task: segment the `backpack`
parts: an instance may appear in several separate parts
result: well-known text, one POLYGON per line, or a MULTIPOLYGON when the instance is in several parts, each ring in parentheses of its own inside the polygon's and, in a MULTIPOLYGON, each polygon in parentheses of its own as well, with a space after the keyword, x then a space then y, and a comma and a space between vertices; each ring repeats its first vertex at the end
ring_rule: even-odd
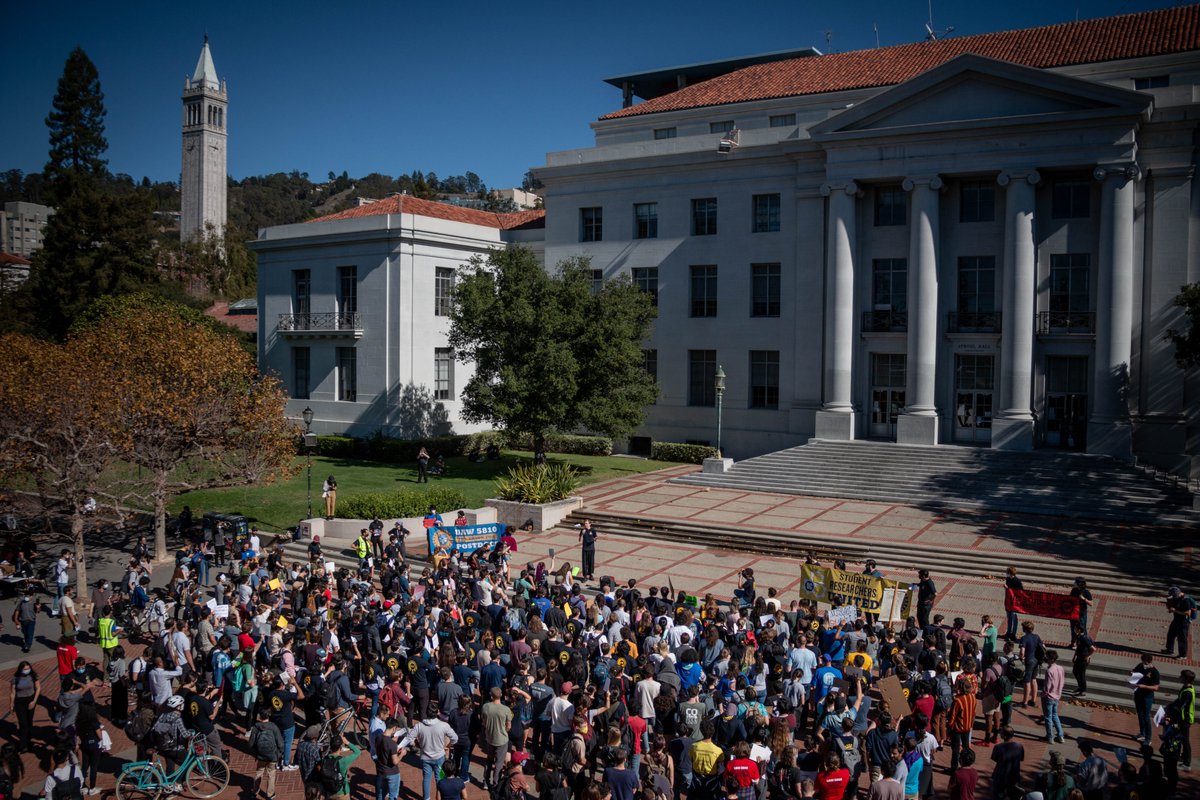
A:
POLYGON ((179 750, 178 736, 174 732, 172 728, 161 728, 155 725, 150 732, 154 748, 160 752, 167 753, 172 753, 179 750))
POLYGON ((150 729, 150 725, 145 716, 141 714, 137 714, 124 726, 124 731, 130 741, 136 744, 142 742, 145 738, 150 729))
POLYGON ((246 679, 245 672, 243 668, 244 664, 233 664, 225 671, 229 681, 231 691, 236 692, 242 692, 245 687, 246 679))
POLYGON ((592 670, 592 680, 598 689, 602 689, 606 687, 609 679, 609 668, 608 659, 602 657, 594 666, 592 670))
POLYGON ((1034 651, 1034 655, 1038 663, 1045 663, 1047 656, 1047 650, 1043 641, 1039 639, 1034 651))
POLYGON ((317 775, 322 787, 327 794, 335 794, 341 791, 345 777, 338 758, 331 753, 322 758, 317 767, 317 775))
POLYGON ((844 734, 837 737, 840 747, 838 751, 841 756, 843 765, 853 776, 857 775, 858 770, 861 764, 861 753, 859 749, 857 738, 850 734, 844 734))
POLYGON ((1012 682, 1006 674, 1003 673, 995 679, 991 685, 991 690, 994 698, 1001 703, 1011 699, 1012 691, 1012 682))
MULTIPOLYGON (((582 734, 576 733, 569 739, 562 756, 561 763, 564 772, 569 773, 579 764, 579 757, 575 749, 572 745, 576 738, 583 740, 582 734)), ((584 741, 584 749, 585 755, 587 750, 586 741, 584 741)))
POLYGON ((953 688, 947 676, 939 676, 935 681, 935 709, 941 711, 948 711, 953 703, 953 688))
POLYGON ((338 708, 338 694, 335 675, 331 674, 326 680, 321 688, 321 699, 323 707, 328 710, 332 710, 338 708))
POLYGON ((1014 684, 1019 684, 1023 683, 1026 675, 1024 665, 1016 659, 1011 659, 1007 666, 1007 673, 1014 684))
POLYGON ((260 726, 255 726, 252 730, 249 743, 257 758, 263 761, 277 761, 280 756, 274 740, 270 733, 260 726))
POLYGON ((77 771, 76 766, 72 764, 69 769, 69 777, 65 779, 55 779, 50 800, 73 800, 83 795, 82 773, 77 771))
POLYGON ((171 652, 172 648, 168 647, 166 637, 159 635, 151 642, 149 663, 153 664, 155 657, 162 657, 166 668, 172 670, 175 666, 175 661, 171 652))

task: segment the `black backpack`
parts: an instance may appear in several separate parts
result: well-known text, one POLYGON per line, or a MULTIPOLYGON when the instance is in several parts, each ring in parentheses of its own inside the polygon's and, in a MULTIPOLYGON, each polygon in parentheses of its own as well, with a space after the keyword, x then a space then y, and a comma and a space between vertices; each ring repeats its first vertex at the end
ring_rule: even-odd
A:
POLYGON ((82 773, 77 771, 76 766, 72 764, 69 769, 69 777, 65 779, 56 779, 52 789, 51 800, 74 800, 83 795, 82 773))
POLYGON ((155 658, 161 656, 167 669, 173 669, 175 665, 174 659, 171 653, 171 648, 167 646, 165 636, 159 635, 151 642, 150 649, 150 665, 152 668, 155 658))
POLYGON ((325 681, 321 689, 321 697, 324 708, 328 710, 332 710, 338 708, 338 695, 335 675, 331 674, 325 681))
POLYGON ((327 794, 335 794, 341 791, 345 777, 338 758, 331 753, 322 759, 317 768, 318 776, 322 787, 327 794))

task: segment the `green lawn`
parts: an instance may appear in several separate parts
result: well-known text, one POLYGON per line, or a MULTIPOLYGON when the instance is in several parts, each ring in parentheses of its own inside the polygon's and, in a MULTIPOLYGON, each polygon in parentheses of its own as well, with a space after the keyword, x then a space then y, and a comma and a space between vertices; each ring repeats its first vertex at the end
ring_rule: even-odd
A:
MULTIPOLYGON (((208 511, 241 513, 264 530, 280 531, 293 525, 307 513, 307 476, 304 458, 297 458, 295 475, 289 480, 259 486, 197 491, 176 497, 169 507, 172 514, 178 513, 186 503, 197 517, 208 511)), ((416 468, 356 460, 314 457, 312 471, 314 513, 320 514, 324 504, 320 494, 322 481, 332 473, 337 480, 339 500, 361 493, 415 488, 416 468)), ((494 478, 520 460, 531 461, 530 452, 504 451, 501 460, 475 464, 462 457, 447 458, 448 476, 444 478, 431 477, 429 486, 455 488, 466 494, 468 507, 481 507, 485 499, 494 495, 494 478)), ((643 473, 678 465, 666 462, 615 456, 592 456, 553 454, 548 460, 569 462, 581 471, 584 486, 624 475, 643 473)))

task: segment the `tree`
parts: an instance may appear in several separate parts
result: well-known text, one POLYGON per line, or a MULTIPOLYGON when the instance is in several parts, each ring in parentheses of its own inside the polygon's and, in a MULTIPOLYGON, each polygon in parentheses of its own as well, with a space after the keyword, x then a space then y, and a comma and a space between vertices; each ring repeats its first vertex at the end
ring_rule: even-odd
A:
POLYGON ((1183 369, 1200 366, 1200 282, 1183 286, 1174 300, 1174 305, 1184 308, 1184 314, 1187 318, 1187 329, 1183 330, 1173 328, 1168 330, 1167 337, 1175 345, 1175 357, 1178 365, 1183 369))
POLYGON ((166 503, 175 494, 196 489, 251 484, 288 472, 295 454, 296 431, 285 415, 286 396, 276 379, 259 375, 253 358, 232 337, 221 333, 200 313, 146 293, 98 303, 84 319, 71 343, 98 355, 104 381, 121 387, 111 412, 113 426, 123 432, 118 447, 123 460, 144 470, 149 480, 126 479, 109 488, 113 502, 136 498, 154 504, 156 559, 167 558, 166 503))
POLYGON ((467 421, 492 423, 513 432, 532 435, 538 447, 547 433, 583 429, 616 437, 629 434, 642 422, 645 407, 654 401, 658 387, 644 369, 642 347, 656 313, 647 294, 635 288, 627 276, 609 281, 597 292, 593 293, 589 261, 582 259, 562 261, 553 275, 544 270, 530 249, 521 247, 493 251, 486 262, 478 258, 460 271, 454 295, 449 342, 457 358, 475 362, 475 373, 464 388, 462 414, 467 421))
POLYGON ((53 204, 58 205, 81 190, 94 186, 107 173, 106 162, 102 157, 108 146, 104 134, 104 120, 106 113, 98 72, 94 64, 81 48, 76 47, 68 57, 53 100, 52 110, 45 120, 50 132, 50 152, 44 175, 49 184, 49 198, 53 204))
POLYGON ((102 479, 120 452, 119 433, 113 426, 110 412, 117 399, 117 383, 103 379, 94 360, 98 354, 75 342, 61 345, 18 335, 0 337, 0 372, 6 376, 0 383, 0 473, 24 472, 32 476, 42 497, 59 498, 70 515, 70 537, 76 558, 76 578, 79 597, 87 596, 87 584, 84 506, 90 496, 99 494, 104 487, 102 479))

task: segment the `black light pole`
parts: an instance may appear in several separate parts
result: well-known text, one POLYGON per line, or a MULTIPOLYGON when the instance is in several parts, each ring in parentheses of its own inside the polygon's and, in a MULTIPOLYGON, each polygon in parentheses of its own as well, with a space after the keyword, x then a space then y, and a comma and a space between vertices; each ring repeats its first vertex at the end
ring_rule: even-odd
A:
POLYGON ((305 425, 304 441, 307 455, 307 498, 308 512, 307 519, 312 519, 312 456, 313 448, 312 435, 310 431, 314 413, 310 407, 306 407, 302 413, 302 419, 305 425))

